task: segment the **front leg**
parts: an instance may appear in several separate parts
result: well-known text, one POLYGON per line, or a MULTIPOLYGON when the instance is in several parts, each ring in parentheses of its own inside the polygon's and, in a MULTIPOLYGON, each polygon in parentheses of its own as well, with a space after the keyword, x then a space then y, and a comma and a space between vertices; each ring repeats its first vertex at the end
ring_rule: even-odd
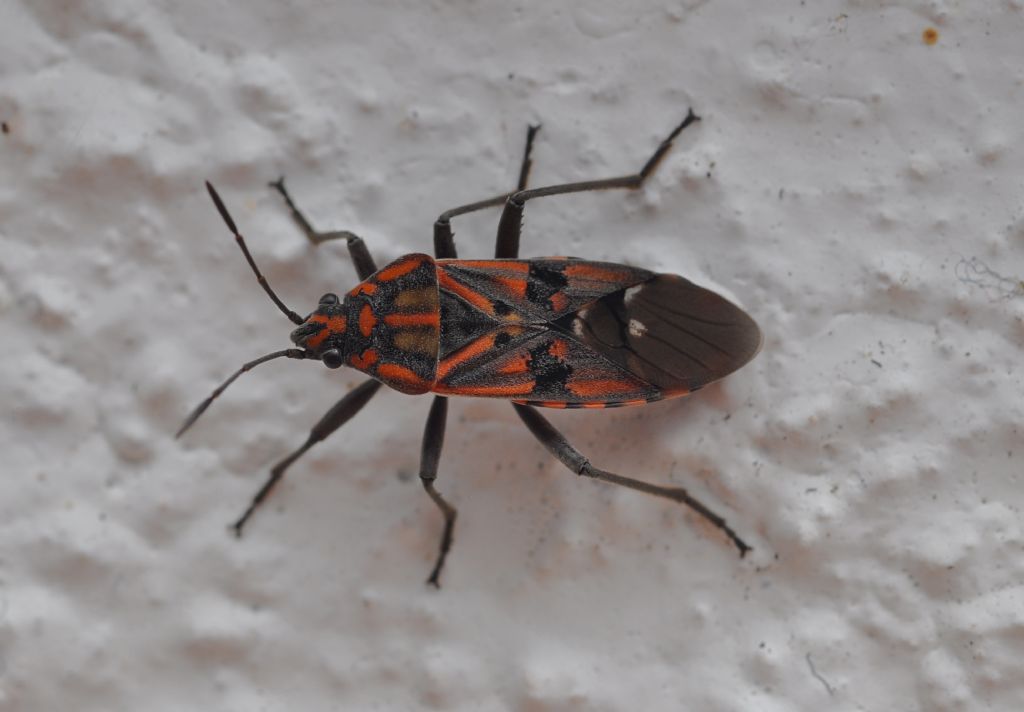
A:
POLYGON ((285 187, 285 180, 283 176, 277 180, 269 183, 284 199, 293 219, 306 236, 315 246, 324 242, 337 239, 345 239, 352 260, 360 280, 364 280, 377 271, 377 267, 362 238, 347 230, 329 231, 316 231, 309 221, 296 205, 285 187))
POLYGON ((265 500, 284 475, 287 469, 317 443, 322 441, 360 412, 377 392, 381 385, 377 380, 369 379, 350 391, 331 408, 312 428, 305 443, 275 465, 266 481, 258 491, 245 511, 231 527, 237 536, 241 536, 244 526, 256 510, 265 500))

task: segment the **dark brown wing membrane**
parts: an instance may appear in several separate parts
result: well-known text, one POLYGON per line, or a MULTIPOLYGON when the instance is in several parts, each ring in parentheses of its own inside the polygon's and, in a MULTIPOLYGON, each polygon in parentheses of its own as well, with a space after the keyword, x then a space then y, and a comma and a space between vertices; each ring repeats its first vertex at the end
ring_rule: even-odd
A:
POLYGON ((581 342, 632 374, 650 383, 668 397, 692 391, 732 373, 752 359, 761 347, 762 336, 757 324, 742 310, 721 296, 676 275, 662 274, 637 285, 605 296, 574 313, 558 320, 557 324, 581 342))

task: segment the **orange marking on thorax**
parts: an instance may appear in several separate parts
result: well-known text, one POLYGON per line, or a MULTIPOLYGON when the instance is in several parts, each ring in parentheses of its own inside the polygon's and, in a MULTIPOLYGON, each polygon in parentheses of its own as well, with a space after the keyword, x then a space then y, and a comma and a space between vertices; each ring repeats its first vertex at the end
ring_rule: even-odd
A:
POLYGON ((401 365, 389 363, 384 363, 379 366, 377 370, 378 374, 384 379, 389 380, 398 381, 415 388, 422 388, 426 390, 430 388, 431 384, 413 371, 401 365))
POLYGON ((425 261, 420 257, 410 257, 399 262, 378 272, 375 279, 379 282, 391 281, 409 273, 413 271, 421 265, 425 261))
POLYGON ((352 367, 364 371, 373 366, 379 359, 379 355, 377 351, 373 349, 368 349, 358 355, 354 354, 350 356, 349 361, 352 367))
POLYGON ((349 296, 367 295, 368 296, 374 294, 377 289, 377 285, 371 282, 363 282, 358 285, 349 292, 349 296))
POLYGON ((407 327, 426 326, 435 328, 439 328, 440 315, 438 310, 433 312, 423 313, 401 314, 402 313, 389 314, 384 317, 384 321, 388 326, 397 327, 407 327))
POLYGON ((440 362, 437 368, 437 378, 440 380, 448 376, 453 369, 459 365, 468 361, 484 353, 493 348, 496 335, 494 332, 474 340, 468 344, 440 362))
POLYGON ((371 334, 373 329, 377 322, 377 319, 370 304, 365 304, 359 314, 359 326, 361 334, 365 337, 369 337, 371 334))
POLYGON ((440 287, 455 294, 487 314, 494 315, 493 305, 489 299, 475 291, 457 282, 453 279, 443 270, 438 270, 438 279, 440 287))

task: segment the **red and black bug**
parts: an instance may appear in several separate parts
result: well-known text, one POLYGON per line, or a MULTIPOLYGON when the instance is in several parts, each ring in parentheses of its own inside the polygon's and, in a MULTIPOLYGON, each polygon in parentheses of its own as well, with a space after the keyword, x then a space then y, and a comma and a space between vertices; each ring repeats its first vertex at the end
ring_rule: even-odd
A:
POLYGON ((684 503, 723 531, 743 555, 751 548, 716 514, 681 488, 654 485, 595 468, 534 408, 600 408, 634 405, 686 395, 739 369, 758 353, 762 333, 750 316, 724 298, 677 275, 657 274, 633 266, 561 257, 518 259, 521 223, 525 204, 531 198, 614 188, 637 189, 654 170, 681 131, 699 119, 691 110, 636 174, 616 178, 526 189, 537 126, 529 127, 517 191, 443 212, 434 225, 434 256, 409 254, 378 270, 362 239, 349 231, 317 232, 294 204, 281 179, 271 184, 284 198, 296 222, 313 243, 344 238, 361 281, 343 297, 326 293, 310 316, 303 317, 287 308, 270 288, 215 189, 207 182, 208 191, 258 280, 275 304, 297 325, 290 337, 296 347, 275 352, 243 365, 191 413, 177 434, 182 435, 237 376, 264 362, 280 357, 319 360, 331 369, 346 365, 371 377, 348 393, 317 422, 303 445, 272 468, 270 476, 233 528, 238 533, 292 463, 359 412, 383 384, 406 394, 436 393, 423 437, 420 479, 446 520, 440 549, 427 582, 436 586, 452 540, 456 511, 434 488, 445 428, 448 395, 506 398, 535 437, 573 472, 684 503), (457 260, 450 221, 452 217, 503 204, 494 260, 457 260))

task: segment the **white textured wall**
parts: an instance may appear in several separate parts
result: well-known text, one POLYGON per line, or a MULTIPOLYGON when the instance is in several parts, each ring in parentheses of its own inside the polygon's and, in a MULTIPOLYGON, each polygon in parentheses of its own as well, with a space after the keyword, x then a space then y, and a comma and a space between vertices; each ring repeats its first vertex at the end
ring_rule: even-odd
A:
MULTIPOLYGON (((1024 704, 1024 490, 1024 386, 1024 8, 1020 2, 480 2, 288 3, 145 3, 7 0, 0 16, 0 306, 0 710, 708 710, 1020 710, 1024 704), (358 377, 308 363, 276 362, 242 378, 182 442, 170 438, 187 410, 244 360, 286 346, 290 325, 262 294, 202 189, 206 177, 217 183, 274 287, 299 312, 355 281, 344 249, 306 245, 265 183, 283 172, 318 224, 362 233, 380 262, 430 247, 432 221, 440 211, 512 185, 527 122, 544 122, 535 153, 535 185, 631 172, 691 104, 702 115, 644 191, 541 200, 529 204, 523 254, 575 254, 681 273, 736 298, 766 331, 762 355, 727 381, 686 400, 621 411, 554 413, 551 417, 598 465, 655 482, 683 483, 722 512, 757 549, 743 562, 713 530, 674 505, 577 479, 552 461, 502 402, 453 401, 439 487, 462 512, 441 592, 425 588, 441 519, 415 479, 426 399, 383 393, 360 417, 297 466, 241 542, 225 532, 274 462, 304 439, 306 430, 358 377)), ((490 255, 496 211, 456 222, 462 256, 490 255)))

